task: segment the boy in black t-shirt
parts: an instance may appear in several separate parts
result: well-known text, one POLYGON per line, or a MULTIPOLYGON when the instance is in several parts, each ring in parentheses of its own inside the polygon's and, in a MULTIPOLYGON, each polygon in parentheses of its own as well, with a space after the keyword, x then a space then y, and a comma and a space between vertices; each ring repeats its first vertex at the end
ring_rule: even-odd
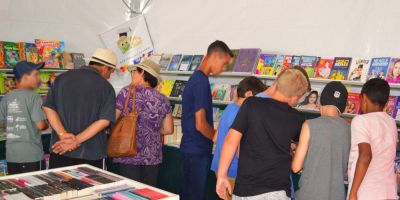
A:
POLYGON ((247 99, 242 106, 226 138, 222 149, 218 173, 218 177, 216 189, 218 195, 222 198, 226 198, 227 192, 232 193, 227 176, 227 170, 240 142, 239 160, 238 171, 233 199, 240 199, 244 197, 252 199, 270 198, 276 200, 285 200, 290 199, 290 179, 291 165, 290 144, 292 139, 298 136, 305 117, 299 112, 291 107, 296 104, 301 97, 305 94, 308 89, 308 84, 307 79, 299 70, 289 69, 279 75, 276 82, 276 89, 272 94, 272 99, 265 98, 253 97, 247 99))

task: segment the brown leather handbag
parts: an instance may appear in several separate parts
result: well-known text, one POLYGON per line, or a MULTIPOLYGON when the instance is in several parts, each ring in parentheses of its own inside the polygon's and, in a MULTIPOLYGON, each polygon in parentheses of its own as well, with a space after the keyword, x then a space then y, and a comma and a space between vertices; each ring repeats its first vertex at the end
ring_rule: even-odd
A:
POLYGON ((139 111, 136 106, 136 86, 130 85, 128 93, 125 102, 124 106, 123 111, 126 115, 119 118, 116 123, 112 128, 108 143, 107 153, 109 157, 120 157, 135 156, 137 153, 136 132, 138 116, 139 111), (132 110, 130 113, 126 113, 129 101, 129 100, 133 92, 132 101, 132 110))

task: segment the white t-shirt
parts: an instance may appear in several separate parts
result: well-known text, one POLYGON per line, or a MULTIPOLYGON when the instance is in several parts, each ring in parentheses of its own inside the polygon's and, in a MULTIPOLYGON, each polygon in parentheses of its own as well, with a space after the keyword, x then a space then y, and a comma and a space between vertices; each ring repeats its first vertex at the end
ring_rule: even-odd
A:
POLYGON ((359 153, 358 144, 362 143, 366 143, 370 144, 372 152, 372 159, 362 183, 358 192, 358 199, 363 200, 393 199, 397 199, 397 184, 396 175, 394 169, 394 163, 396 154, 397 132, 396 124, 393 118, 392 118, 384 112, 376 112, 372 113, 361 115, 354 118, 351 125, 351 148, 348 165, 349 189, 349 193, 351 188, 359 153))

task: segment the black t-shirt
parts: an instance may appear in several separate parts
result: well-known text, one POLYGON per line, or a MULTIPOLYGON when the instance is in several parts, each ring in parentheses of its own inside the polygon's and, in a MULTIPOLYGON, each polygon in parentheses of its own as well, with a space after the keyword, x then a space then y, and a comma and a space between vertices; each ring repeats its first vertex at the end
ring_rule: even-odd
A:
POLYGON ((240 145, 240 150, 238 171, 234 193, 235 195, 243 197, 258 195, 269 192, 285 190, 290 197, 290 181, 291 165, 290 144, 292 139, 296 137, 300 133, 302 125, 305 119, 302 114, 285 103, 280 102, 272 99, 255 97, 251 97, 244 102, 232 126, 233 129, 238 131, 243 134, 240 145))
MULTIPOLYGON (((64 73, 57 78, 48 95, 44 106, 55 110, 58 114, 66 130, 67 131, 77 135, 86 129, 93 123, 98 120, 103 119, 115 122, 115 91, 111 84, 99 74, 97 70, 91 67, 83 67, 80 69, 74 70, 64 73)), ((81 146, 72 152, 68 152, 62 155, 67 157, 91 160, 98 160, 106 157, 107 136, 104 130, 81 144, 81 146)), ((59 140, 58 135, 53 131, 51 138, 51 143, 50 147, 59 140)))

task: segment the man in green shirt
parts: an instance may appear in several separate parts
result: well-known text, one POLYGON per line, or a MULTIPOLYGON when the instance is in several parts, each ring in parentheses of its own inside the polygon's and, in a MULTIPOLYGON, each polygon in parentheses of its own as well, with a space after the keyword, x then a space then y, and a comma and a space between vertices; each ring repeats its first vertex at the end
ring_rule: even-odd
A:
POLYGON ((41 138, 41 130, 45 130, 48 126, 46 121, 46 117, 42 110, 42 100, 39 94, 32 91, 37 88, 40 81, 38 70, 44 66, 44 63, 36 64, 24 61, 17 64, 13 70, 16 79, 17 89, 11 91, 4 96, 0 104, 0 127, 6 129, 7 138, 6 143, 6 158, 8 170, 8 174, 16 174, 40 170, 43 158, 43 148, 41 138))

